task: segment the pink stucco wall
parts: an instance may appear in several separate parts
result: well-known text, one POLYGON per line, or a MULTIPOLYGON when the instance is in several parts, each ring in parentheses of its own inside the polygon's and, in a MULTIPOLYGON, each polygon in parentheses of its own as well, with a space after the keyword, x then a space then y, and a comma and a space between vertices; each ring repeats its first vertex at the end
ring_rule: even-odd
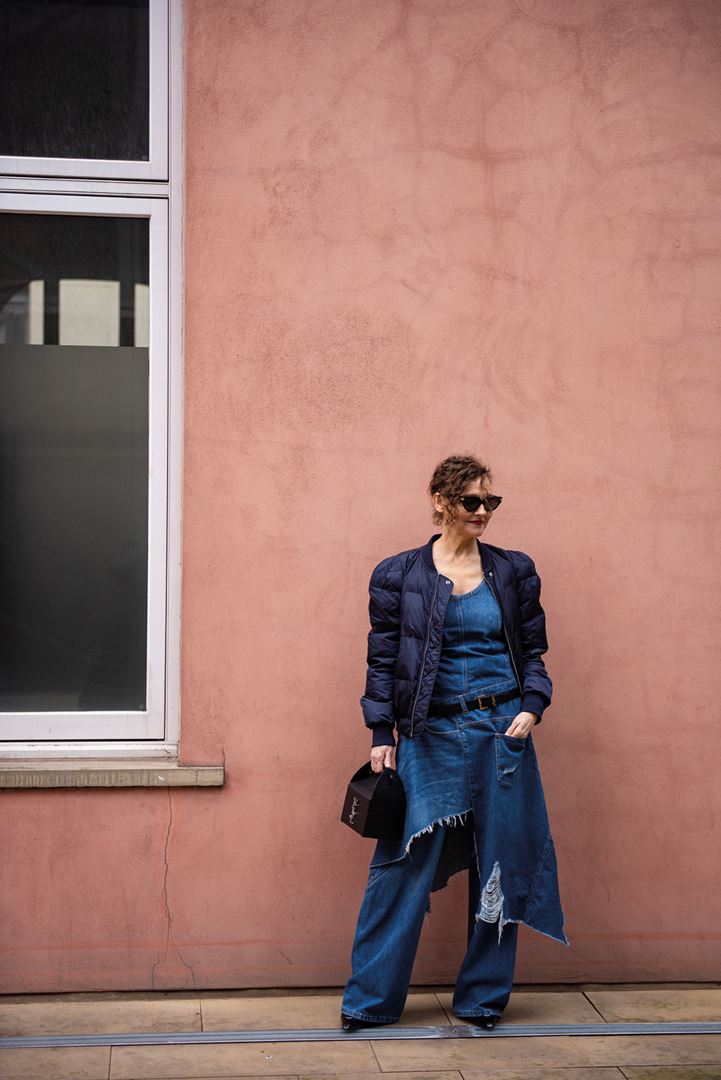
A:
MULTIPOLYGON (((337 822, 345 782, 369 749, 357 701, 364 684, 368 574, 382 556, 424 542, 434 531, 424 490, 436 461, 451 452, 474 452, 490 462, 504 503, 484 539, 531 552, 542 575, 555 699, 535 737, 556 844, 570 949, 521 927, 518 982, 719 978, 719 633, 721 197, 721 10, 715 0, 405 0, 186 1, 185 424, 182 755, 187 762, 226 762, 228 783, 222 790, 12 793, 3 798, 4 816, 14 815, 4 878, 15 882, 6 990, 337 985, 347 977, 351 938, 372 847, 337 822)), ((417 983, 452 981, 463 953, 464 879, 434 897, 414 972, 417 983)))

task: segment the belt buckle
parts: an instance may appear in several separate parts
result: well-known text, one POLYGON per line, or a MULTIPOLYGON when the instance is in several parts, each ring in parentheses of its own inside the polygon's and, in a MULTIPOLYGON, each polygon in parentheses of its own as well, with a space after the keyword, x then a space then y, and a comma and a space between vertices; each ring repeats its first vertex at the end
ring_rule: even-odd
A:
POLYGON ((495 694, 487 695, 490 699, 491 705, 483 705, 484 696, 480 695, 477 697, 478 705, 478 709, 484 710, 490 708, 495 708, 497 704, 495 694))

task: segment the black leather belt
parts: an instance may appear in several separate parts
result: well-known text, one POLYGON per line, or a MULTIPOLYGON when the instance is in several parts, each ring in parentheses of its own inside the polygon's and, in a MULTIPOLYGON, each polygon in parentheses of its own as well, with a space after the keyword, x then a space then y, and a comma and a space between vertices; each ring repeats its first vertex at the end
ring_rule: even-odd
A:
POLYGON ((518 687, 501 693, 462 698, 457 702, 445 705, 431 705, 428 714, 429 719, 434 716, 452 716, 464 711, 461 701, 465 703, 466 709, 470 711, 476 709, 490 709, 507 700, 520 696, 518 687))

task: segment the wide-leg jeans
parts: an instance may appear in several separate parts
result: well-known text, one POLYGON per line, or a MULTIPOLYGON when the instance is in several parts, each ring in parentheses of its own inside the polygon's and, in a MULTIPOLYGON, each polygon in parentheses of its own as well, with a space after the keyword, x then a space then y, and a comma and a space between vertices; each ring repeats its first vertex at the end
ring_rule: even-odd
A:
MULTIPOLYGON (((392 1023, 399 1019, 405 1007, 412 971, 435 872, 442 849, 447 829, 468 827, 437 823, 432 831, 416 837, 409 858, 370 868, 365 894, 360 909, 352 951, 352 974, 345 987, 342 1004, 342 1012, 357 1019, 392 1023)), ((471 859, 469 873, 467 947, 457 978, 453 1000, 453 1012, 459 1017, 472 1017, 492 1014, 500 1016, 511 995, 516 956, 518 924, 514 922, 506 924, 500 943, 496 924, 475 920, 480 898, 480 883, 475 859, 471 859)))

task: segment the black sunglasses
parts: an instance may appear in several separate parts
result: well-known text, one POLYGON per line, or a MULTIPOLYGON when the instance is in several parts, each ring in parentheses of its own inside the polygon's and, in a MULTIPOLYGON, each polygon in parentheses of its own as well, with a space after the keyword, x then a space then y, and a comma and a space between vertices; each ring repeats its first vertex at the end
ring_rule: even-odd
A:
POLYGON ((476 511, 482 503, 486 511, 492 511, 496 509, 502 501, 502 496, 490 495, 484 498, 474 495, 468 496, 462 496, 459 501, 467 512, 472 513, 476 511))

